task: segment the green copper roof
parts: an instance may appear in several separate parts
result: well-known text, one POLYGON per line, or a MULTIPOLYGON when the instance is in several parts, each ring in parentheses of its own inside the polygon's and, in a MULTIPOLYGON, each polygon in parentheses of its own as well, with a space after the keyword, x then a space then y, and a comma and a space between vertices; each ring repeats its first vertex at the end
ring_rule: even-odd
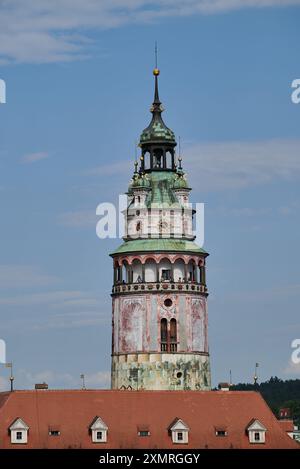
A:
POLYGON ((111 253, 111 255, 126 253, 143 252, 147 252, 151 251, 156 252, 190 252, 198 254, 208 254, 205 250, 199 247, 195 242, 187 240, 179 239, 170 239, 158 238, 156 239, 140 239, 132 240, 124 242, 121 246, 111 253))
POLYGON ((183 172, 173 173, 175 172, 157 171, 152 171, 151 173, 143 174, 134 174, 133 178, 129 186, 128 192, 131 193, 135 188, 148 189, 149 193, 146 200, 146 206, 149 208, 182 208, 173 189, 188 189, 188 182, 183 172))
POLYGON ((154 100, 151 108, 152 118, 151 122, 146 129, 144 129, 140 137, 140 144, 162 142, 169 143, 173 146, 176 146, 175 136, 174 132, 166 126, 163 120, 161 115, 163 111, 163 107, 159 98, 158 87, 158 79, 159 71, 157 70, 158 73, 154 73, 155 79, 155 87, 154 100))
POLYGON ((141 175, 139 174, 135 174, 133 177, 132 182, 131 180, 130 188, 150 188, 151 186, 151 184, 149 176, 145 174, 141 175))
POLYGON ((178 200, 176 196, 173 191, 174 181, 174 173, 165 172, 156 172, 151 172, 151 192, 148 197, 146 202, 148 207, 154 207, 161 208, 173 206, 179 206, 178 200))
POLYGON ((177 177, 175 178, 174 185, 174 189, 187 189, 189 188, 187 180, 185 174, 177 174, 177 177))
POLYGON ((147 142, 164 141, 168 141, 175 144, 175 136, 174 132, 165 125, 161 117, 155 116, 152 120, 148 127, 144 129, 140 137, 140 143, 142 144, 147 142))

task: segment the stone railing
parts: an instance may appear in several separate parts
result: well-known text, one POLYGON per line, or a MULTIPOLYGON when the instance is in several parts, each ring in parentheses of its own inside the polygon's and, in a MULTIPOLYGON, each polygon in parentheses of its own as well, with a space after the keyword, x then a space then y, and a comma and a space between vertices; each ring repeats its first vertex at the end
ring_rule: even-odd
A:
POLYGON ((181 292, 195 292, 206 293, 207 289, 205 285, 193 282, 178 282, 163 281, 159 282, 154 282, 128 283, 124 283, 113 286, 112 291, 113 294, 119 293, 154 292, 158 291, 163 292, 174 292, 172 291, 181 292))

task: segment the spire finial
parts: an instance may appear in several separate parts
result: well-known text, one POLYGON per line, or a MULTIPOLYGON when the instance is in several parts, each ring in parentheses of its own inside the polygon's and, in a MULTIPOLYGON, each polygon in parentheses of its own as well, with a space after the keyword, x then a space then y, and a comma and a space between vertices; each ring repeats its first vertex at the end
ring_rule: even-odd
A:
POLYGON ((160 105, 161 103, 159 98, 158 85, 158 77, 160 73, 160 71, 158 68, 158 59, 157 42, 155 42, 155 67, 153 71, 153 75, 155 76, 155 89, 154 100, 153 104, 156 105, 154 104, 160 105))

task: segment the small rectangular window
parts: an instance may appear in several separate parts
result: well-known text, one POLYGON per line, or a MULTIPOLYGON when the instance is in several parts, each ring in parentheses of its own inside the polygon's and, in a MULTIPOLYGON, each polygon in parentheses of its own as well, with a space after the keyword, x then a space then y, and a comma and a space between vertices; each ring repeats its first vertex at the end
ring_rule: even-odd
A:
POLYGON ((162 269, 162 280, 170 280, 171 278, 171 270, 169 269, 162 269))
POLYGON ((177 435, 177 441, 183 441, 183 433, 182 432, 178 432, 177 435))
POLYGON ((144 437, 150 436, 150 432, 146 430, 141 430, 143 431, 139 431, 138 434, 139 436, 144 437))
POLYGON ((102 440, 103 436, 103 432, 101 431, 97 431, 96 437, 97 435, 97 440, 102 440))
POLYGON ((17 431, 16 434, 16 440, 22 440, 23 434, 21 431, 17 431))
POLYGON ((255 432, 254 437, 255 441, 260 441, 260 433, 259 432, 255 432))
POLYGON ((224 437, 227 436, 227 432, 224 430, 217 430, 216 432, 216 436, 224 437))
POLYGON ((60 431, 56 430, 52 430, 50 431, 49 432, 49 436, 58 436, 60 435, 60 431))

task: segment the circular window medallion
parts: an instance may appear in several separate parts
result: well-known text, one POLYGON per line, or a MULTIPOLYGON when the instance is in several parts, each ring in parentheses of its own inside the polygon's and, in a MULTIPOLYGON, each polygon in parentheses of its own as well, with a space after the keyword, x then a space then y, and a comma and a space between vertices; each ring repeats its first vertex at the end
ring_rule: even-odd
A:
POLYGON ((173 303, 171 299, 169 298, 168 298, 164 300, 164 305, 167 307, 171 307, 173 303))
POLYGON ((176 378, 181 378, 182 376, 182 372, 178 372, 176 376, 178 377, 176 378))

